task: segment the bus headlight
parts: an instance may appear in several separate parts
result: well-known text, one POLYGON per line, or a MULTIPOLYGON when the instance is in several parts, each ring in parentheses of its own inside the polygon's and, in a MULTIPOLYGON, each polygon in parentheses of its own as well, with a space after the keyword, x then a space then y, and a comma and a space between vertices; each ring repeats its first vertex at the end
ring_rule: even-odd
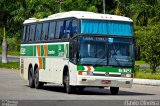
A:
POLYGON ((122 74, 121 77, 132 78, 133 78, 134 74, 122 74))
POLYGON ((131 78, 132 75, 130 74, 126 74, 125 77, 127 78, 131 78))

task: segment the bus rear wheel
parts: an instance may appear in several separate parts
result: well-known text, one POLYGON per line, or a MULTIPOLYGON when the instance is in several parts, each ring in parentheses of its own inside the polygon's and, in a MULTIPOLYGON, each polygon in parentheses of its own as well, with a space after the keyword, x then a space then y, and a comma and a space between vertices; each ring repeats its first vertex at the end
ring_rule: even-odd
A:
POLYGON ((29 86, 30 88, 34 88, 35 87, 34 82, 34 78, 33 69, 32 66, 29 70, 29 74, 28 72, 29 76, 28 74, 29 86))
POLYGON ((119 91, 119 87, 110 87, 110 91, 112 95, 117 95, 119 91))
POLYGON ((34 84, 35 84, 35 88, 38 89, 42 88, 44 84, 43 82, 39 82, 39 71, 37 67, 35 70, 35 75, 34 73, 35 77, 34 84))
POLYGON ((71 94, 75 92, 76 88, 75 87, 70 85, 70 79, 68 71, 66 75, 64 75, 64 86, 66 93, 71 94))

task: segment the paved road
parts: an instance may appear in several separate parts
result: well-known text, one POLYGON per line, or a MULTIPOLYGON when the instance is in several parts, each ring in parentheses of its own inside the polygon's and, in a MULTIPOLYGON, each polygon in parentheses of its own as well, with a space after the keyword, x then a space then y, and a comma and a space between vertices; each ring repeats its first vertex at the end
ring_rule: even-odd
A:
MULTIPOLYGON (((19 62, 20 61, 19 56, 14 56, 8 55, 7 57, 8 61, 13 62, 19 62)), ((2 58, 0 54, 0 62, 2 58)))
POLYGON ((160 86, 153 86, 137 85, 133 85, 133 87, 131 88, 120 88, 120 90, 119 95, 110 95, 110 93, 109 89, 88 88, 86 88, 84 92, 79 94, 67 94, 63 92, 63 88, 59 86, 45 85, 43 89, 38 90, 36 89, 32 89, 28 87, 28 81, 25 81, 20 78, 18 70, 12 70, 4 69, 0 69, 0 100, 4 99, 15 100, 128 100, 132 99, 137 100, 155 100, 159 99, 160 101, 160 86))

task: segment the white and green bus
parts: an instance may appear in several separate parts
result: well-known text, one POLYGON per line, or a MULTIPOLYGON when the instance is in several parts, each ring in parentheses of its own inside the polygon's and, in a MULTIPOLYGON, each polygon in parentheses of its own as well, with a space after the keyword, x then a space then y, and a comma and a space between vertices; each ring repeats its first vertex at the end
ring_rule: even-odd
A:
POLYGON ((77 11, 71 11, 69 12, 64 12, 51 15, 46 18, 42 19, 30 18, 24 21, 23 26, 23 33, 21 39, 20 74, 22 78, 29 81, 29 86, 32 88, 41 88, 45 84, 50 83, 64 85, 65 91, 68 93, 72 93, 85 88, 86 87, 110 87, 111 94, 118 94, 119 90, 119 87, 125 87, 129 88, 132 86, 134 73, 134 62, 135 60, 134 43, 133 22, 130 18, 121 16, 105 14, 100 14, 91 12, 77 11))

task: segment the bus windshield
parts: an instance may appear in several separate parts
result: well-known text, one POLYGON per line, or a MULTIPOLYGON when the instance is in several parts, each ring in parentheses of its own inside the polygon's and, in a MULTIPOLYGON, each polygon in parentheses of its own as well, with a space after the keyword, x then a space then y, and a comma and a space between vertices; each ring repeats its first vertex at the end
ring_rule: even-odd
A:
POLYGON ((122 38, 116 38, 98 37, 80 37, 80 64, 87 65, 96 65, 113 66, 133 66, 134 60, 134 56, 133 41, 132 39, 122 38))
POLYGON ((80 37, 80 63, 83 64, 88 64, 93 65, 97 63, 97 61, 99 65, 107 65, 107 59, 106 50, 107 52, 106 47, 106 38, 94 37, 80 37))

